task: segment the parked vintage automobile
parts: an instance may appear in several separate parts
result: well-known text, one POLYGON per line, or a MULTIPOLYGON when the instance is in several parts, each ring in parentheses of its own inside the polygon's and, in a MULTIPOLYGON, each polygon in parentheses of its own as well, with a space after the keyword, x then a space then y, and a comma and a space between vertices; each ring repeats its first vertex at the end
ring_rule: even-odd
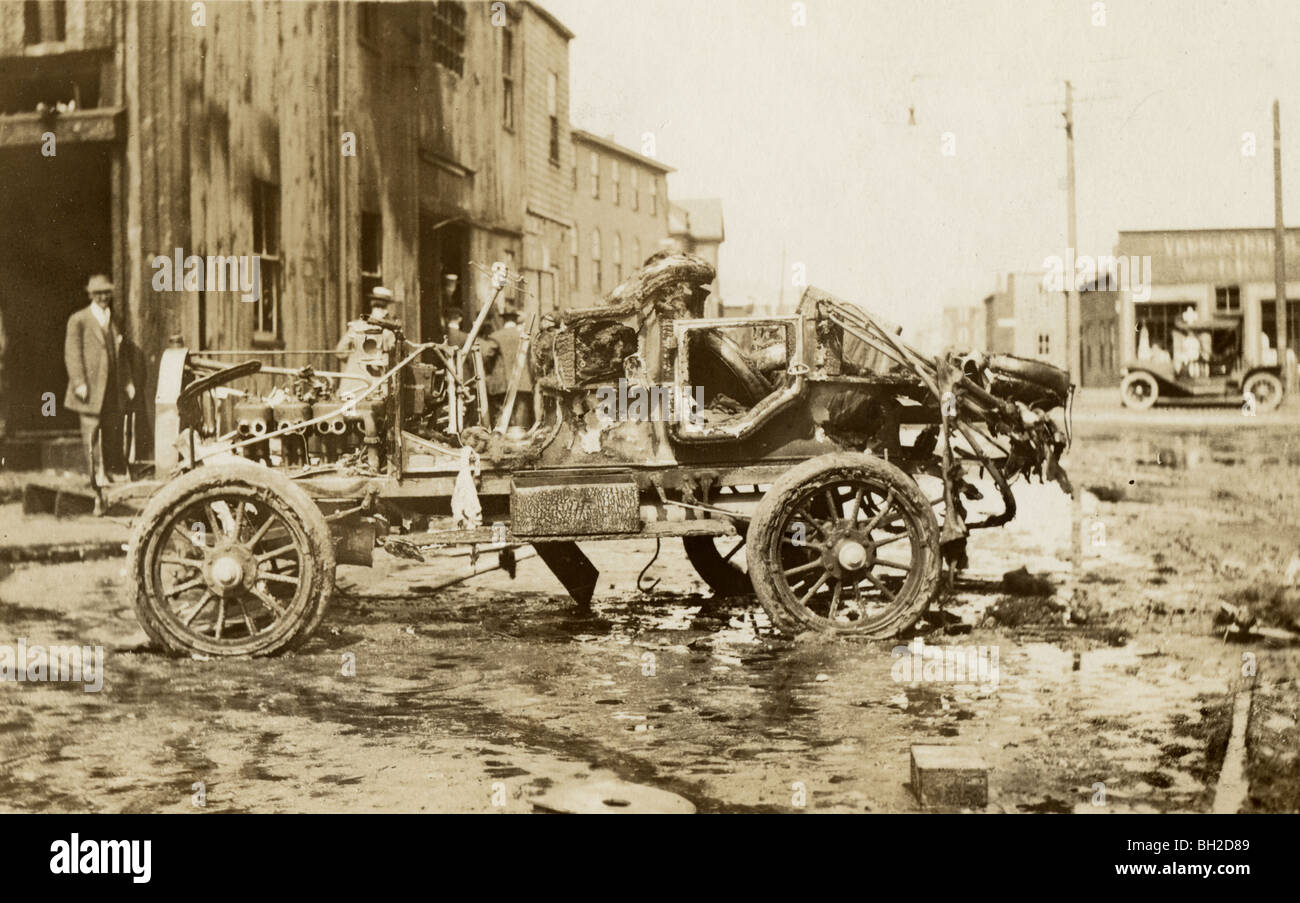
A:
POLYGON ((1067 444, 1070 385, 1062 370, 1006 356, 924 357, 898 338, 899 329, 845 301, 809 287, 792 315, 715 319, 701 317, 714 269, 690 254, 661 254, 617 288, 599 308, 570 311, 534 325, 502 411, 489 410, 476 338, 494 305, 485 305, 462 347, 407 342, 395 322, 359 321, 346 374, 303 367, 270 367, 255 359, 227 365, 181 348, 168 349, 161 364, 156 444, 165 481, 139 489, 153 494, 134 525, 130 549, 136 611, 148 636, 171 652, 212 656, 272 654, 310 638, 329 607, 337 563, 369 564, 375 547, 409 557, 448 544, 531 545, 581 605, 590 601, 598 574, 577 543, 596 540, 680 537, 700 577, 719 594, 754 593, 780 631, 824 630, 877 638, 891 636, 913 624, 940 590, 945 562, 960 566, 969 529, 1000 525, 1015 515, 1009 483, 1019 476, 1065 480, 1057 461, 1067 444), (1001 497, 1001 511, 967 523, 976 471, 991 478, 1001 497), (536 422, 528 429, 509 428, 519 374, 530 367, 536 422), (917 482, 924 476, 936 486, 931 498, 917 482))
POLYGON ((1247 366, 1242 354, 1239 322, 1230 318, 1177 323, 1171 328, 1173 349, 1156 348, 1144 358, 1129 361, 1122 370, 1120 392, 1122 405, 1131 409, 1146 410, 1159 403, 1187 405, 1232 403, 1248 405, 1253 412, 1271 411, 1280 405, 1285 390, 1279 366, 1247 366), (1180 352, 1185 345, 1195 351, 1180 352))

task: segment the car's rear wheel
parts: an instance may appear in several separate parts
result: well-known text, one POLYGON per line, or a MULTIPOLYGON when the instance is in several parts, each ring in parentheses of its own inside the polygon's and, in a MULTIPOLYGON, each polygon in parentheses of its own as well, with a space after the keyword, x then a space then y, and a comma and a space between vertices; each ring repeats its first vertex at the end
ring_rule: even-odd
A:
POLYGON ((733 536, 685 536, 682 541, 686 556, 702 580, 720 597, 741 596, 752 594, 754 589, 747 571, 745 549, 745 534, 733 536))
POLYGON ((915 623, 939 590, 941 573, 939 528, 928 500, 908 474, 881 459, 858 453, 834 453, 811 459, 785 473, 764 496, 747 534, 749 571, 757 597, 777 628, 788 634, 814 630, 874 638, 890 638, 915 623))
POLYGON ((1130 409, 1141 410, 1150 409, 1155 403, 1159 394, 1159 387, 1154 377, 1144 371, 1134 371, 1126 375, 1121 383, 1120 390, 1122 404, 1130 409))
POLYGON ((1266 372, 1260 372, 1250 376, 1243 386, 1243 396, 1253 396, 1255 403, 1255 411, 1264 412, 1275 410, 1281 403, 1284 391, 1283 384, 1279 377, 1272 373, 1266 372))

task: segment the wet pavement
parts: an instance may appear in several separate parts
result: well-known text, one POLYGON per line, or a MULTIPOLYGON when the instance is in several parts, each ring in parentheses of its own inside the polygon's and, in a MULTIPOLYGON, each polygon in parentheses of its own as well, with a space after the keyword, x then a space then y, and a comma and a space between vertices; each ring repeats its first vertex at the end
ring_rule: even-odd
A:
MULTIPOLYGON (((297 654, 256 661, 177 661, 149 649, 128 605, 121 560, 10 568, 0 575, 0 641, 96 643, 106 646, 104 690, 86 694, 78 684, 0 682, 0 809, 8 811, 525 811, 584 787, 607 806, 637 809, 644 787, 665 791, 703 811, 914 811, 920 808, 908 784, 911 744, 959 744, 976 749, 989 768, 990 812, 1209 811, 1222 762, 1246 651, 1258 669, 1258 725, 1247 739, 1253 807, 1296 812, 1295 704, 1300 655, 1293 646, 1225 642, 1211 624, 1219 600, 1280 570, 1300 541, 1296 525, 1259 510, 1253 492, 1272 505, 1282 475, 1296 476, 1285 450, 1261 482, 1245 480, 1211 456, 1183 469, 1137 464, 1133 436, 1095 440, 1077 469, 1086 485, 1125 486, 1125 499, 1087 499, 1087 516, 1105 523, 1105 545, 1088 547, 1085 572, 1077 582, 1068 575, 1068 501, 1052 486, 1019 489, 1023 513, 1013 529, 987 532, 972 542, 971 575, 922 628, 923 642, 985 657, 984 680, 953 680, 916 668, 923 680, 908 680, 911 636, 877 643, 776 635, 752 600, 711 600, 675 542, 667 541, 646 576, 662 580, 652 595, 635 592, 636 575, 654 553, 654 542, 594 543, 586 547, 603 578, 590 611, 577 610, 537 559, 520 562, 517 580, 497 572, 431 595, 419 588, 468 565, 468 558, 440 557, 424 565, 378 555, 376 569, 340 568, 340 594, 317 636, 297 654), (1057 582, 1054 596, 1026 602, 1001 593, 995 577, 1023 563, 1057 582)), ((1242 454, 1271 440, 1216 438, 1242 454)))

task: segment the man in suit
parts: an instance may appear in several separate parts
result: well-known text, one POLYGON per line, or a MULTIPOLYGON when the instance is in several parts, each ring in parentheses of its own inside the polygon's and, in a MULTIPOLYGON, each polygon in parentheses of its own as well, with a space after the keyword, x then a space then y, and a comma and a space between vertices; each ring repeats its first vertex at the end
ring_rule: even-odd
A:
MULTIPOLYGON (((503 325, 494 332, 485 344, 484 354, 487 365, 487 386, 494 419, 498 416, 506 399, 511 380, 514 375, 523 334, 518 325, 518 314, 512 311, 508 311, 502 315, 503 325)), ((519 371, 519 385, 510 421, 510 426, 529 427, 532 420, 532 393, 533 385, 530 371, 526 360, 519 371)))
POLYGON ((98 489, 108 482, 127 478, 123 438, 123 421, 136 390, 129 363, 121 354, 122 337, 112 319, 113 284, 105 275, 97 274, 90 278, 86 288, 91 304, 75 313, 68 319, 65 344, 65 363, 69 378, 64 407, 78 412, 89 464, 91 486, 98 489))

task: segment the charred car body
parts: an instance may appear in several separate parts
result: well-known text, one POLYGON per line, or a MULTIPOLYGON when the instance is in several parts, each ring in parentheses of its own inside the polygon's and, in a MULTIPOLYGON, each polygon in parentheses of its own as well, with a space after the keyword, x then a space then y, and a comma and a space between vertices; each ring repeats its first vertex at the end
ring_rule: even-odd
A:
POLYGON ((475 339, 491 305, 486 305, 462 347, 409 344, 395 323, 358 321, 347 368, 338 373, 265 367, 255 360, 224 366, 176 347, 165 354, 160 375, 156 449, 170 480, 143 488, 154 493, 134 527, 130 553, 139 619, 150 637, 172 652, 209 655, 269 654, 299 645, 316 629, 331 601, 336 563, 369 564, 374 547, 418 558, 422 550, 450 544, 531 544, 579 603, 589 602, 598 575, 577 543, 602 539, 679 537, 701 578, 721 595, 753 592, 781 631, 825 630, 876 638, 891 636, 915 622, 939 591, 945 564, 963 566, 968 531, 1006 523, 1016 511, 1009 484, 1019 476, 1066 481, 1057 463, 1068 442, 1069 382, 1062 370, 1007 356, 924 357, 898 338, 898 328, 811 287, 793 315, 718 319, 700 317, 714 272, 707 262, 689 255, 664 253, 618 287, 599 308, 571 311, 538 326, 514 363, 515 380, 501 411, 489 411, 475 339), (530 368, 536 422, 527 430, 509 427, 520 373, 530 368), (967 514, 978 473, 996 487, 1001 509, 977 519, 967 514), (278 377, 272 390, 251 392, 241 384, 278 377))

